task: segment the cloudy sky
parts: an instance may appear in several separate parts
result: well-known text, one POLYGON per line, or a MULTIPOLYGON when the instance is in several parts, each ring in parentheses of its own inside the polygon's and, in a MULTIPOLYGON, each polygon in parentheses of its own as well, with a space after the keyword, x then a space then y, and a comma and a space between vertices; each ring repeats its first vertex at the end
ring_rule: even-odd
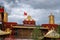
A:
POLYGON ((0 5, 4 6, 6 11, 7 11, 9 15, 8 16, 8 21, 11 22, 16 22, 20 24, 22 24, 23 19, 24 21, 25 16, 24 15, 24 11, 28 13, 27 14, 32 16, 32 17, 36 22, 37 25, 39 25, 43 24, 48 23, 49 18, 47 17, 51 14, 49 13, 53 13, 53 14, 55 17, 55 22, 56 24, 60 24, 60 0, 0 0, 0 5))

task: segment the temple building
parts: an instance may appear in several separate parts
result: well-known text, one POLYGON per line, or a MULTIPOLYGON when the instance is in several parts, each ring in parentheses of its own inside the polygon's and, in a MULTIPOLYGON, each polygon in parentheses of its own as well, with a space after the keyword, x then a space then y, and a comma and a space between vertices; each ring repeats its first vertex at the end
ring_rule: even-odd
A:
POLYGON ((2 5, 1 7, 0 5, 0 29, 6 30, 4 29, 12 27, 10 26, 13 25, 17 25, 17 23, 15 22, 8 22, 8 14, 2 5))
POLYGON ((3 25, 4 15, 4 7, 2 6, 0 6, 0 29, 2 29, 4 24, 3 25))
POLYGON ((35 26, 36 24, 35 25, 35 20, 31 18, 30 14, 29 17, 28 15, 26 19, 24 19, 23 24, 23 25, 28 26, 35 26))
POLYGON ((53 16, 52 12, 49 16, 49 23, 48 24, 44 24, 40 25, 43 26, 43 27, 51 29, 59 27, 58 26, 58 24, 55 24, 54 14, 53 16))
MULTIPOLYGON (((6 29, 3 31, 3 33, 9 32, 8 34, 10 35, 4 36, 5 38, 9 38, 9 37, 11 38, 12 37, 16 39, 27 39, 28 40, 28 39, 33 39, 33 34, 36 40, 36 37, 43 39, 44 37, 47 37, 48 34, 50 35, 51 29, 56 28, 59 25, 55 24, 54 15, 52 13, 49 15, 49 23, 48 24, 43 24, 40 26, 40 25, 36 25, 36 21, 29 14, 26 19, 26 18, 22 21, 23 22, 23 24, 18 24, 16 22, 8 22, 8 13, 4 10, 4 7, 0 7, 0 30, 2 28, 6 29), (41 33, 43 33, 41 34, 41 33), (49 30, 50 30, 50 31, 49 30), (48 31, 49 31, 49 32, 48 31), (36 34, 35 34, 36 33, 36 34), (39 33, 39 34, 38 33, 39 33)), ((55 32, 56 33, 55 31, 54 31, 55 29, 52 32, 55 32)), ((27 14, 24 14, 27 15, 27 14)), ((2 35, 3 35, 3 34, 2 35)), ((8 39, 7 40, 8 40, 8 39)))
POLYGON ((5 40, 2 38, 7 37, 3 35, 7 35, 11 34, 11 32, 7 30, 5 32, 4 29, 5 31, 4 23, 5 19, 6 19, 4 15, 5 15, 4 12, 4 7, 2 6, 0 6, 0 40, 5 40))
POLYGON ((8 13, 5 12, 7 11, 5 11, 3 6, 0 6, 0 18, 1 22, 8 22, 8 13))
POLYGON ((41 40, 60 40, 60 35, 56 30, 58 26, 58 24, 55 24, 54 15, 51 13, 49 16, 49 24, 42 24, 42 26, 49 29, 46 34, 45 34, 43 39, 41 40))
POLYGON ((0 18, 2 17, 4 19, 1 19, 3 22, 8 22, 8 14, 4 9, 4 7, 0 6, 0 11, 1 17, 0 18))

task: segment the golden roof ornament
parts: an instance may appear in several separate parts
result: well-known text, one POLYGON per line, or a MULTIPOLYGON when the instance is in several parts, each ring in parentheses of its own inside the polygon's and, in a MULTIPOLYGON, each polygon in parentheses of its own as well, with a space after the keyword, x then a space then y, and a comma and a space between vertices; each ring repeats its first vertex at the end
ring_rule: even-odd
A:
POLYGON ((25 20, 28 21, 35 21, 34 18, 33 20, 29 14, 25 20))
POLYGON ((51 11, 50 16, 54 16, 52 12, 51 11))
POLYGON ((55 23, 54 19, 54 15, 51 13, 50 12, 49 19, 49 24, 54 24, 55 23))
POLYGON ((31 20, 32 19, 30 15, 26 18, 29 20, 31 20))

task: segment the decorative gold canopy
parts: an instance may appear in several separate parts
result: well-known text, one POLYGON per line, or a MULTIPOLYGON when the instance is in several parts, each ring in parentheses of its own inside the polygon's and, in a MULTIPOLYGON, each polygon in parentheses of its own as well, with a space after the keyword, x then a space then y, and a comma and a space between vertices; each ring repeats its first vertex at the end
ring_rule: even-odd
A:
POLYGON ((34 18, 33 20, 29 14, 25 20, 30 21, 34 20, 34 18))

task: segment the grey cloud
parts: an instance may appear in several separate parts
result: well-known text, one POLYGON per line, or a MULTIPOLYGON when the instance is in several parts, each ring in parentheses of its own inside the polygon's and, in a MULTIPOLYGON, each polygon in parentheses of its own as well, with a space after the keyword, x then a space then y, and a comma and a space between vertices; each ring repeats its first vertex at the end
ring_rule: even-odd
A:
MULTIPOLYGON (((22 3, 30 5, 34 8, 37 9, 60 9, 60 0, 17 0, 19 3, 22 3)), ((16 7, 17 5, 16 0, 6 0, 6 2, 11 3, 12 1, 15 5, 16 7)))
POLYGON ((37 0, 20 0, 21 3, 25 3, 30 5, 34 7, 32 8, 36 8, 40 9, 38 8, 43 9, 57 9, 58 8, 59 10, 60 6, 60 0, 44 0, 46 1, 42 0, 43 1, 39 0, 41 1, 37 0))

